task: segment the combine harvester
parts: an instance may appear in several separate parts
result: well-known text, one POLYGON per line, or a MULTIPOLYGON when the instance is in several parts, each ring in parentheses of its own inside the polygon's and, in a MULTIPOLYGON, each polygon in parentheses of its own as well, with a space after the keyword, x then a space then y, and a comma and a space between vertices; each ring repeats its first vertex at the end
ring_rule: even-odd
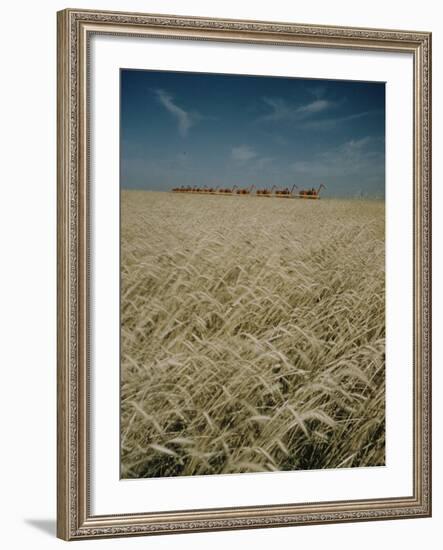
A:
POLYGON ((237 187, 237 185, 235 185, 231 188, 224 188, 219 190, 217 194, 228 195, 233 195, 235 190, 237 187))
POLYGON ((306 190, 304 189, 299 191, 297 195, 294 195, 294 198, 307 199, 319 199, 320 197, 320 192, 322 188, 326 189, 326 187, 324 184, 320 184, 320 185, 317 189, 313 188, 306 190))
POLYGON ((257 188, 256 195, 256 196, 261 197, 271 197, 274 189, 276 186, 277 185, 272 185, 274 186, 270 189, 266 188, 259 190, 257 188))
POLYGON ((295 198, 293 194, 294 188, 298 188, 298 187, 295 183, 290 191, 288 187, 287 187, 283 189, 277 189, 275 192, 275 197, 278 198, 295 198))
POLYGON ((236 190, 236 194, 239 195, 250 195, 252 191, 253 188, 255 188, 255 185, 253 184, 248 188, 240 188, 236 190))

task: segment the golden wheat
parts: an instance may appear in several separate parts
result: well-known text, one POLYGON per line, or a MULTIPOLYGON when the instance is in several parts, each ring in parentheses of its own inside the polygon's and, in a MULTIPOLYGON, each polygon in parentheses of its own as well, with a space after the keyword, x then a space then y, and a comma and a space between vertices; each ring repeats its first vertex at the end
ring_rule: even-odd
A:
POLYGON ((313 201, 209 196, 149 192, 122 191, 121 305, 122 417, 121 421, 122 477, 133 478, 383 465, 385 458, 384 420, 385 344, 384 201, 328 200, 313 201))

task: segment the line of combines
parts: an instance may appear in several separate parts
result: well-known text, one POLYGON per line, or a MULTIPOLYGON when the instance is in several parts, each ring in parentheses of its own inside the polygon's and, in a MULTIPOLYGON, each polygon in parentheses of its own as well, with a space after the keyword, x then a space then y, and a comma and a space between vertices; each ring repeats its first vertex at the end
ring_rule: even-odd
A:
POLYGON ((291 189, 287 187, 279 190, 275 184, 270 188, 256 189, 255 193, 252 192, 256 185, 252 185, 248 188, 239 188, 235 185, 230 188, 221 188, 218 186, 214 188, 205 186, 201 187, 184 186, 173 188, 171 192, 178 193, 209 194, 222 196, 225 195, 236 195, 264 197, 271 198, 284 198, 319 199, 321 190, 327 187, 322 183, 316 190, 313 186, 311 189, 300 189, 294 184, 291 189), (295 188, 296 192, 294 193, 295 188))

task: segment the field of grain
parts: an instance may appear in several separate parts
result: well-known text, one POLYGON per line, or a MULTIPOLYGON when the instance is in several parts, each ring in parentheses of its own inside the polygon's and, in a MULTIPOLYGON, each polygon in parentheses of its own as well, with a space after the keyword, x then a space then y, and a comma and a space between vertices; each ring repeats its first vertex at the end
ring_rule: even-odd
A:
POLYGON ((384 465, 385 459, 385 328, 384 201, 323 199, 318 201, 249 197, 225 197, 122 190, 121 237, 121 475, 125 478, 153 477, 384 465))

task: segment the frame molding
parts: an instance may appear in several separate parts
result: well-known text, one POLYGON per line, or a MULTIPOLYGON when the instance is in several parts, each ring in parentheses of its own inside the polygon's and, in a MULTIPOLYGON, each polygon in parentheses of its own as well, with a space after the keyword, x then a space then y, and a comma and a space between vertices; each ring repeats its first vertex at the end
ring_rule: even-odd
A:
POLYGON ((404 518, 431 516, 431 183, 431 33, 423 32, 325 26, 194 17, 68 9, 57 13, 58 47, 57 70, 57 133, 58 150, 57 177, 57 248, 58 260, 57 321, 58 327, 57 366, 57 536, 66 540, 102 537, 175 533, 404 518), (88 478, 88 147, 87 51, 90 36, 95 33, 204 40, 404 52, 413 54, 414 64, 414 384, 414 492, 413 497, 249 507, 101 516, 92 516, 90 512, 88 478))

